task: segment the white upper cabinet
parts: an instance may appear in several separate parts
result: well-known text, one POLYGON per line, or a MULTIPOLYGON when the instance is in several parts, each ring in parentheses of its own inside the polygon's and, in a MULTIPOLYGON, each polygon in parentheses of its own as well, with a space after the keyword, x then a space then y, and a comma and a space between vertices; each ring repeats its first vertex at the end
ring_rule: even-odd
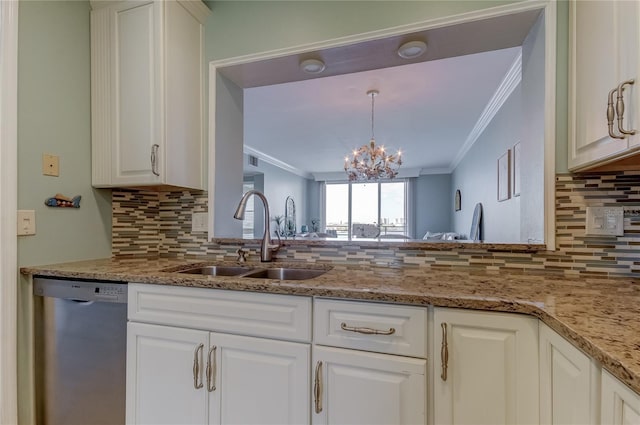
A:
POLYGON ((210 11, 201 1, 143 1, 93 2, 91 15, 92 107, 92 182, 95 187, 170 186, 198 189, 203 189, 203 150, 204 142, 203 109, 204 101, 203 78, 203 23, 210 11))
MULTIPOLYGON (((630 156, 639 152, 640 134, 624 134, 638 128, 640 123, 640 111, 638 95, 640 81, 638 81, 640 38, 640 3, 636 1, 570 1, 569 34, 569 170, 584 170, 630 156)), ((640 164, 640 160, 633 160, 635 164, 640 164)))

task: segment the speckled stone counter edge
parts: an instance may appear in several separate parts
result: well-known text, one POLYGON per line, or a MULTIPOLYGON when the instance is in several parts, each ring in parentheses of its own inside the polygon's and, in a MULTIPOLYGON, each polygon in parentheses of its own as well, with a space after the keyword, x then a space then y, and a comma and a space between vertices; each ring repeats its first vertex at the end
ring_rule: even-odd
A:
MULTIPOLYGON (((562 277, 511 275, 473 271, 467 272, 412 270, 347 266, 307 265, 303 267, 326 268, 329 272, 317 278, 300 281, 285 281, 181 274, 175 272, 182 268, 205 263, 200 259, 107 259, 22 268, 21 273, 54 277, 109 280, 307 296, 328 297, 442 307, 521 313, 536 317, 570 341, 634 390, 640 392, 640 332, 635 332, 639 315, 635 305, 640 305, 640 290, 635 279, 577 279, 562 277), (593 327, 591 321, 602 321, 599 327, 593 327)), ((301 268, 302 264, 254 263, 249 265, 257 267, 287 266, 301 268)))

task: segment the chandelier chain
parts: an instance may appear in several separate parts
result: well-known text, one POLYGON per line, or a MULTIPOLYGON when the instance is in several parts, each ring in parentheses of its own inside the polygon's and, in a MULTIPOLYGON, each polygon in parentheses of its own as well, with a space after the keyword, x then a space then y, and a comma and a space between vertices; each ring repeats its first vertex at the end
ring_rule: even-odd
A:
POLYGON ((375 139, 374 128, 374 105, 376 93, 372 91, 371 94, 372 101, 371 104, 371 139, 375 139))

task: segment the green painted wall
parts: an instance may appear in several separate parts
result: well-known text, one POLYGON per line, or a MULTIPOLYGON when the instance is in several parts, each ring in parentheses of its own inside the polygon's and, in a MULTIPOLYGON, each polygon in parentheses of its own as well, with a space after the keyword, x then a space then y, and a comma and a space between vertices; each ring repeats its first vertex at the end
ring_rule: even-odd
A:
POLYGON ((205 1, 212 11, 206 30, 206 57, 208 61, 295 46, 419 22, 431 19, 507 4, 515 1, 461 1, 455 0, 433 1, 394 1, 205 1))
MULTIPOLYGON (((90 60, 89 5, 87 1, 48 1, 21 1, 19 29, 19 104, 18 127, 19 183, 19 209, 36 209, 37 235, 18 238, 19 264, 25 265, 110 256, 110 191, 91 189, 90 150, 90 60), (71 196, 79 194, 83 197, 80 210, 45 208, 43 200, 58 192, 71 196), (43 153, 60 155, 61 177, 46 177, 41 174, 41 157, 43 153)), ((503 1, 273 1, 208 1, 212 11, 205 28, 205 62, 263 51, 289 47, 428 20, 435 18, 510 3, 503 1)), ((566 171, 566 150, 567 24, 568 8, 565 0, 558 2, 557 171, 566 171)))
POLYGON ((95 190, 91 186, 90 73, 90 47, 89 4, 85 1, 21 1, 19 10, 18 115, 18 208, 36 210, 37 235, 18 237, 18 265, 32 265, 74 260, 106 257, 110 255, 111 233, 111 198, 109 190, 95 190), (81 208, 48 208, 43 201, 57 193, 71 196, 82 195, 81 208), (60 155, 60 177, 50 177, 41 174, 42 153, 60 155))

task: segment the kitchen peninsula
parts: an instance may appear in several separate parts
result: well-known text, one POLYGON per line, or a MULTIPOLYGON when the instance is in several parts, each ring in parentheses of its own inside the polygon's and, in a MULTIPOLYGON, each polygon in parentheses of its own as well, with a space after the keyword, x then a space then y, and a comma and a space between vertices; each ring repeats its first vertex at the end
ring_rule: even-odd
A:
MULTIPOLYGON (((211 263, 200 257, 183 259, 173 258, 115 258, 22 268, 22 273, 42 276, 122 281, 176 287, 203 288, 312 297, 317 300, 323 298, 382 302, 396 305, 427 306, 431 308, 482 310, 489 312, 518 313, 536 318, 559 334, 634 391, 640 392, 640 335, 637 331, 640 314, 640 291, 637 280, 632 278, 575 278, 550 274, 493 273, 489 271, 441 270, 419 267, 361 267, 352 265, 295 263, 284 264, 293 267, 310 267, 328 270, 323 275, 311 279, 296 281, 182 274, 180 270, 198 265, 211 263)), ((282 267, 283 263, 249 263, 244 264, 256 267, 282 267)), ((434 327, 427 327, 435 334, 434 327)))

